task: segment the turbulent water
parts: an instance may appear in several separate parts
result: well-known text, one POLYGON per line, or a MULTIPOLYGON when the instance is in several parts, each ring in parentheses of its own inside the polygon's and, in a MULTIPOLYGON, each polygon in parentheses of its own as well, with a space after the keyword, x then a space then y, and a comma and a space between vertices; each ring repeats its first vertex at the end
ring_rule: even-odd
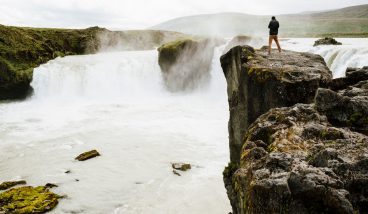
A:
MULTIPOLYGON (((195 91, 183 93, 170 93, 165 89, 157 62, 157 51, 125 52, 117 52, 59 58, 35 69, 32 85, 35 91, 33 96, 26 101, 0 103, 0 180, 25 179, 31 185, 43 185, 49 182, 60 185, 54 191, 61 195, 67 195, 52 213, 220 213, 226 213, 231 210, 222 181, 222 171, 229 159, 227 126, 228 112, 226 89, 226 82, 220 67, 219 58, 222 52, 221 48, 217 48, 213 61, 210 84, 195 91), (103 156, 84 162, 73 161, 77 154, 96 148, 103 156), (178 176, 173 174, 170 162, 191 162, 193 169, 178 176)), ((314 39, 291 39, 282 41, 283 48, 318 53, 325 58, 335 77, 343 76, 343 72, 347 66, 358 67, 368 64, 368 41, 364 39, 340 39, 346 45, 336 46, 312 47, 314 39)))
POLYGON ((366 66, 368 66, 368 39, 364 38, 354 39, 338 38, 337 40, 344 45, 338 46, 321 46, 313 47, 315 39, 289 39, 283 42, 283 48, 296 51, 309 52, 321 55, 325 60, 328 66, 333 72, 334 78, 343 77, 345 76, 345 72, 347 67, 352 67, 356 68, 366 66))

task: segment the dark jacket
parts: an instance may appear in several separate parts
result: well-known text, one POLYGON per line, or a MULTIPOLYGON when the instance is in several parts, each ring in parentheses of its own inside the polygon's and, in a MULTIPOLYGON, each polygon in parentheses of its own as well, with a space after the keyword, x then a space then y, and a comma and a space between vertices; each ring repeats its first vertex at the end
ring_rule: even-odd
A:
POLYGON ((278 35, 278 31, 279 27, 280 26, 278 21, 276 20, 271 20, 268 27, 270 30, 270 35, 278 35))

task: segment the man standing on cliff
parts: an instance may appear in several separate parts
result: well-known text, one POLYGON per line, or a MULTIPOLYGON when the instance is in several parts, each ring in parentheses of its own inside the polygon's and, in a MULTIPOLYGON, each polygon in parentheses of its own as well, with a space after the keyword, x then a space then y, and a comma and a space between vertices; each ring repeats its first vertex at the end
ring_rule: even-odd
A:
POLYGON ((272 40, 275 40, 276 43, 278 48, 279 52, 281 52, 281 48, 278 39, 278 32, 279 26, 280 26, 278 21, 276 19, 274 15, 272 18, 272 19, 269 24, 268 27, 270 29, 269 42, 269 46, 268 53, 271 54, 272 44, 272 40))

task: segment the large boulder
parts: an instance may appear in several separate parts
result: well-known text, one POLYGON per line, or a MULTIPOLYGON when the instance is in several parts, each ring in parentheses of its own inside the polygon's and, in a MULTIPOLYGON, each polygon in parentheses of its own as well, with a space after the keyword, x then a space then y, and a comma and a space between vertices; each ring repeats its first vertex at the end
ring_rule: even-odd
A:
POLYGON ((319 39, 315 41, 314 46, 327 45, 342 45, 342 43, 335 40, 334 38, 330 37, 324 37, 326 38, 319 39))
POLYGON ((312 103, 314 99, 317 89, 330 83, 332 76, 322 57, 313 54, 288 51, 270 56, 269 57, 266 48, 255 50, 248 46, 237 46, 221 57, 221 63, 226 79, 230 114, 229 129, 230 158, 232 163, 239 163, 241 148, 244 142, 244 135, 249 125, 255 121, 258 117, 272 108, 279 107, 291 106, 297 103, 312 103))
POLYGON ((313 104, 298 104, 291 107, 273 109, 258 118, 249 128, 245 135, 239 164, 225 173, 229 173, 227 187, 234 213, 291 213, 295 214, 310 213, 368 213, 368 136, 342 128, 338 128, 331 126, 326 117, 317 112, 313 104))
POLYGON ((214 51, 214 49, 221 41, 214 39, 201 39, 186 38, 167 43, 158 48, 159 56, 159 63, 165 84, 168 89, 173 92, 189 90, 192 90, 205 85, 210 77, 210 72, 214 51))

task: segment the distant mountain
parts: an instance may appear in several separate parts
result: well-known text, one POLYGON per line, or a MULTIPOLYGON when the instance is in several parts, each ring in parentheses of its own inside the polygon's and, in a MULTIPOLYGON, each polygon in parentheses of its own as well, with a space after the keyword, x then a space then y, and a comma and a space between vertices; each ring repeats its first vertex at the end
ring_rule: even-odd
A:
MULTIPOLYGON (((296 37, 311 36, 318 36, 330 34, 338 36, 368 36, 368 4, 321 12, 312 12, 287 15, 276 16, 281 25, 280 32, 282 36, 296 37)), ((271 16, 263 16, 238 13, 221 13, 219 14, 212 14, 183 17, 167 21, 152 27, 152 29, 167 30, 180 32, 189 34, 223 36, 228 37, 240 34, 255 35, 266 35, 268 31, 267 27, 271 16)))

